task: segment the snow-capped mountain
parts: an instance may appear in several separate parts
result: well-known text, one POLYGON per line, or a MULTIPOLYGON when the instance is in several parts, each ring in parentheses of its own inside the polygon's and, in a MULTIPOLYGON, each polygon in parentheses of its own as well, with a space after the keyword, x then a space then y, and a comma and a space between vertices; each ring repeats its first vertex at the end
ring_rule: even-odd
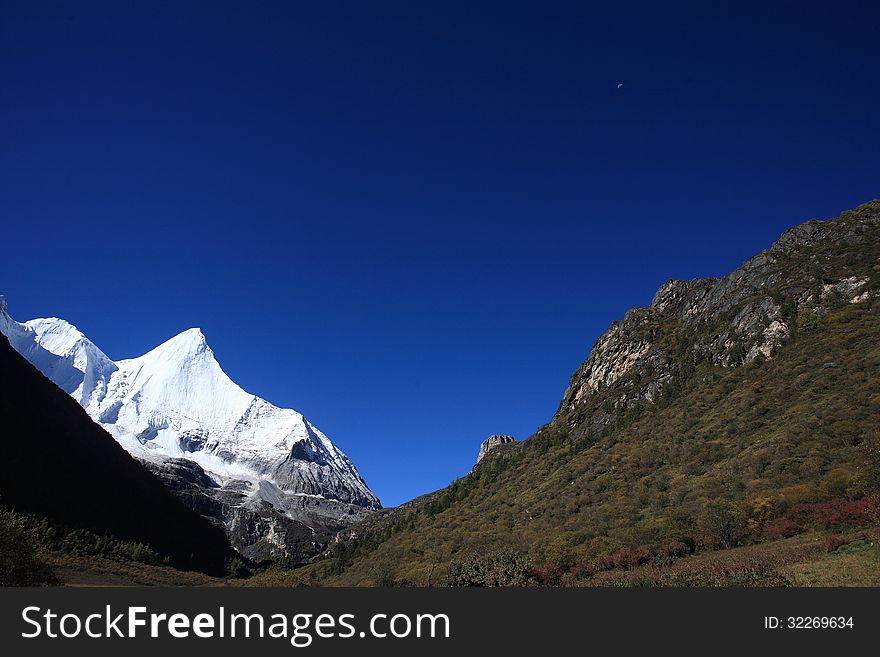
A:
MULTIPOLYGON (((170 469, 180 471, 181 460, 186 461, 184 483, 200 482, 200 491, 230 508, 247 509, 264 517, 275 515, 303 524, 314 534, 316 524, 338 524, 381 506, 348 458, 322 433, 298 412, 277 407, 241 389, 222 370, 200 329, 188 329, 140 357, 114 362, 70 323, 58 318, 38 319, 18 323, 9 316, 5 300, 0 296, 0 329, 14 348, 57 385, 74 397, 94 420, 103 426, 127 451, 167 479, 170 469)), ((222 519, 228 530, 241 521, 253 524, 254 520, 225 512, 222 519)), ((274 547, 284 542, 277 523, 269 522, 274 547)), ((253 538, 267 539, 248 530, 242 544, 253 538)), ((175 475, 172 489, 181 484, 180 477, 175 475)))
POLYGON ((77 400, 83 407, 88 409, 94 398, 103 398, 107 380, 117 368, 111 360, 73 326, 63 320, 55 318, 34 320, 21 324, 11 319, 8 314, 6 300, 0 295, 0 333, 6 335, 11 345, 48 378, 77 400))

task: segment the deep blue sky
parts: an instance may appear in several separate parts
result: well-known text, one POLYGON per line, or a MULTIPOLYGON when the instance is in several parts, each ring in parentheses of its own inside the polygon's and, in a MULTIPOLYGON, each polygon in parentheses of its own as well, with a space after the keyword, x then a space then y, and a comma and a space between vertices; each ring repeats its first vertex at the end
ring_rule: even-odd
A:
POLYGON ((191 325, 202 327, 225 370, 247 390, 301 411, 346 451, 385 504, 392 505, 446 484, 469 469, 481 440, 492 432, 526 437, 552 416, 570 375, 608 324, 632 306, 647 304, 657 286, 670 278, 723 275, 800 220, 830 216, 880 195, 880 12, 874 3, 665 3, 309 2, 229 3, 57 3, 26 1, 0 7, 0 208, 3 226, 0 285, 17 320, 56 314, 73 322, 113 358, 136 356, 191 325))

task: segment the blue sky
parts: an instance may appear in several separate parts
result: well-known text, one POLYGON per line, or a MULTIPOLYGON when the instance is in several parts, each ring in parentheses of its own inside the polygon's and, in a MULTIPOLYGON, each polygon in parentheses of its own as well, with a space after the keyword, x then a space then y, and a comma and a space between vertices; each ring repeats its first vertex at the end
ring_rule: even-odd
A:
POLYGON ((830 216, 880 195, 880 11, 870 3, 614 3, 480 2, 52 3, 4 2, 0 14, 0 205, 3 229, 0 286, 16 319, 58 315, 76 324, 113 358, 134 357, 188 327, 201 326, 225 370, 248 391, 301 411, 347 452, 384 504, 393 505, 444 485, 469 470, 481 439, 495 432, 525 438, 551 417, 572 373, 602 331, 630 307, 645 304, 666 279, 723 275, 800 220, 830 216))

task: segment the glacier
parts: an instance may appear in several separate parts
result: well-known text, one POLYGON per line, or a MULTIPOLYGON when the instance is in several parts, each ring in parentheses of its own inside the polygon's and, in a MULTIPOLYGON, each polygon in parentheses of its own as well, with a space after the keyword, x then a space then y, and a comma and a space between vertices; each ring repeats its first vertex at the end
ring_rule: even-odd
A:
POLYGON ((217 520, 225 526, 235 546, 251 558, 295 557, 284 540, 285 532, 294 534, 295 552, 319 550, 328 533, 382 507, 349 458, 298 411, 278 407, 238 387, 220 367, 200 328, 187 329, 139 357, 113 361, 72 324, 56 317, 17 322, 9 316, 6 300, 0 295, 0 329, 14 349, 72 397, 133 456, 141 461, 175 489, 184 489, 191 506, 195 495, 210 498, 197 504, 203 511, 213 509, 217 520))

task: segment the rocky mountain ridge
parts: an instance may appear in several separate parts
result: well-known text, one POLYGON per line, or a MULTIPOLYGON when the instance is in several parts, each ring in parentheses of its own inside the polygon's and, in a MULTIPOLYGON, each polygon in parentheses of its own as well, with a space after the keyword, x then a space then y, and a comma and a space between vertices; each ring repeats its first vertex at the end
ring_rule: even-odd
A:
POLYGON ((787 230, 774 244, 722 278, 671 280, 660 286, 648 308, 633 308, 599 337, 582 365, 574 372, 554 418, 582 431, 600 433, 614 424, 616 417, 631 407, 657 401, 663 391, 683 380, 698 363, 734 367, 773 357, 779 346, 791 338, 797 321, 813 317, 817 322, 832 307, 844 303, 863 303, 880 294, 880 261, 876 252, 877 237, 880 232, 880 201, 872 201, 829 221, 812 220, 787 230))

